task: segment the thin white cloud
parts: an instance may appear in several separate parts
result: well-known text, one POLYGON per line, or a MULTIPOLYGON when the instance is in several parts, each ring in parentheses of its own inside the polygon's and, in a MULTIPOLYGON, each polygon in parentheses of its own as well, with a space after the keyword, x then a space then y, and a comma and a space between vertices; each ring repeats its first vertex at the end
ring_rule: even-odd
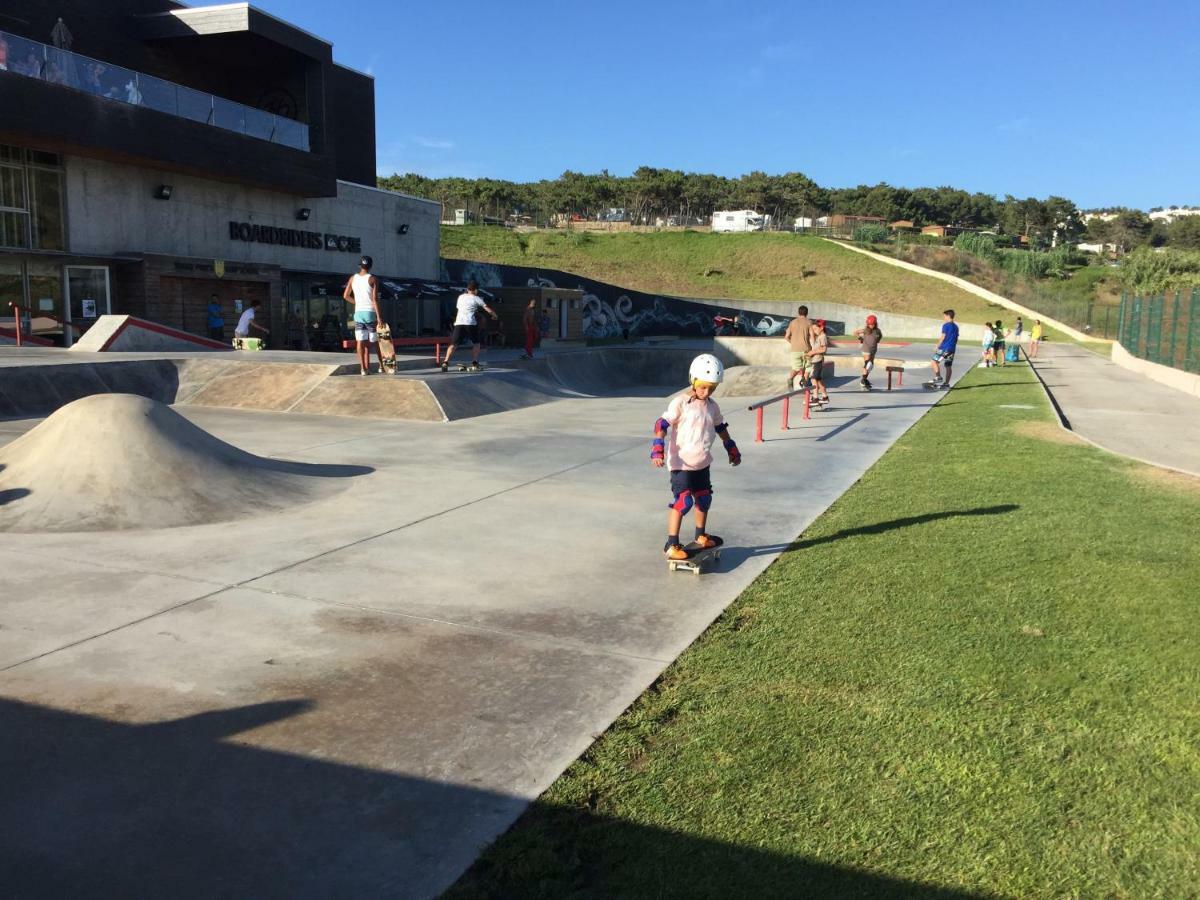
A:
POLYGON ((441 150, 449 150, 454 149, 456 145, 454 141, 446 139, 434 139, 422 137, 415 137, 411 140, 417 145, 426 149, 441 150))

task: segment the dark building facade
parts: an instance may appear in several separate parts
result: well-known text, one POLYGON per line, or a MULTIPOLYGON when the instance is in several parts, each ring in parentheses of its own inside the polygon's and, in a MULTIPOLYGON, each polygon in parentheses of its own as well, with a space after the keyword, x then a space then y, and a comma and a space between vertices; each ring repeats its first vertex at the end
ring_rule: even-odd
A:
POLYGON ((331 44, 245 3, 190 8, 167 0, 64 0, 54 3, 0 0, 0 326, 14 303, 52 333, 56 326, 63 342, 105 312, 126 312, 205 334, 205 308, 214 293, 224 305, 228 331, 240 307, 256 297, 267 302, 276 344, 290 343, 287 332, 341 316, 340 287, 363 252, 374 256, 378 274, 401 278, 437 278, 439 205, 375 189, 374 84, 370 77, 333 62, 331 44))

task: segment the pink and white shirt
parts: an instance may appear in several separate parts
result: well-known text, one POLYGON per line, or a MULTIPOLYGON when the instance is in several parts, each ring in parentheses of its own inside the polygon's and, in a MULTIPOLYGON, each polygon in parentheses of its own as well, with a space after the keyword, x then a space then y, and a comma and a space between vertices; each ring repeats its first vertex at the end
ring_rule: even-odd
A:
POLYGON ((713 458, 710 448, 716 437, 715 427, 725 422, 718 404, 712 398, 704 401, 685 393, 674 397, 662 417, 670 424, 671 428, 668 436, 666 457, 668 469, 696 471, 711 465, 713 458))

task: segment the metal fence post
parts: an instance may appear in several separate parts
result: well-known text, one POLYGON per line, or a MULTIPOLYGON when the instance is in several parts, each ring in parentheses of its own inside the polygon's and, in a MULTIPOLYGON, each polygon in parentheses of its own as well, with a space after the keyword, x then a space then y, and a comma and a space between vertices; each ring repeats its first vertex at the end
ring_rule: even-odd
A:
POLYGON ((1124 345, 1125 341, 1125 317, 1127 302, 1127 295, 1125 291, 1122 291, 1120 299, 1117 328, 1117 342, 1124 345))
POLYGON ((1198 311, 1198 296, 1200 290, 1193 288, 1190 299, 1184 369, 1188 371, 1195 371, 1200 372, 1200 362, 1193 356, 1198 350, 1197 344, 1200 344, 1195 338, 1198 328, 1198 311))
POLYGON ((1142 309, 1144 298, 1140 295, 1135 294, 1132 299, 1130 312, 1129 329, 1129 342, 1125 348, 1134 356, 1141 358, 1142 354, 1140 346, 1142 309))
POLYGON ((1169 346, 1169 353, 1168 364, 1172 366, 1176 366, 1177 350, 1177 333, 1179 317, 1180 299, 1180 292, 1177 288, 1174 295, 1174 304, 1169 346))
POLYGON ((1147 330, 1147 359, 1156 363, 1161 361, 1161 349, 1163 314, 1166 297, 1165 293, 1152 300, 1149 315, 1149 320, 1147 330))

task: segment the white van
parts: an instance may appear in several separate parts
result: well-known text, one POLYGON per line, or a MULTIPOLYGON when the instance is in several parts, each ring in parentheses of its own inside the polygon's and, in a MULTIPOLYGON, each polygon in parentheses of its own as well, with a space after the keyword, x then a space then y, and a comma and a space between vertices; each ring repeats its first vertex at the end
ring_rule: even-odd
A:
POLYGON ((737 210, 733 211, 717 211, 713 213, 711 232, 751 232, 764 230, 769 226, 770 216, 764 215, 752 210, 737 210))

